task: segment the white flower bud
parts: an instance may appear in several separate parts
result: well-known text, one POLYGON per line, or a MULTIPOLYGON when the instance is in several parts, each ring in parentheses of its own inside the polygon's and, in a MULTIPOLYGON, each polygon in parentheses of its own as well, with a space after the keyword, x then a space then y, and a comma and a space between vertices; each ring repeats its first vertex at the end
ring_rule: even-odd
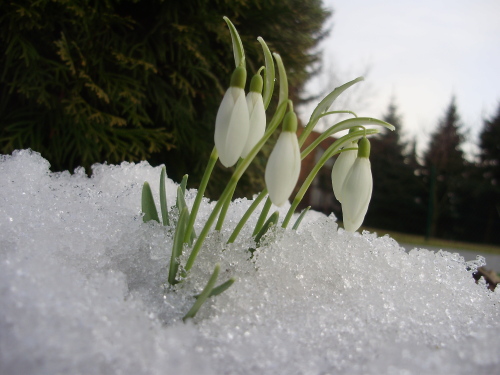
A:
POLYGON ((249 115, 249 130, 247 140, 245 146, 241 155, 242 158, 245 158, 251 150, 257 143, 261 139, 265 132, 266 126, 266 117, 264 105, 262 95, 256 92, 251 91, 247 94, 246 99, 249 115))
POLYGON ((231 81, 231 87, 226 91, 218 111, 216 119, 214 139, 221 163, 226 167, 231 167, 236 163, 241 155, 247 140, 249 129, 249 116, 248 109, 243 88, 246 77, 246 71, 242 68, 237 68, 233 74, 231 81))
POLYGON ((295 113, 290 112, 285 116, 283 130, 268 160, 265 173, 265 180, 272 203, 277 206, 282 206, 289 198, 297 182, 300 173, 301 161, 300 149, 295 131, 297 122, 295 113))
POLYGON ((345 179, 342 189, 342 208, 344 227, 347 231, 353 232, 357 230, 362 224, 368 208, 372 193, 373 183, 371 168, 371 164, 368 158, 369 154, 369 142, 365 137, 360 141, 358 155, 345 179))
MULTIPOLYGON (((332 169, 331 176, 333 191, 335 196, 338 201, 342 203, 342 187, 346 177, 353 164, 356 159, 357 155, 357 150, 349 150, 340 153, 332 169)), ((353 142, 350 148, 357 148, 357 142, 353 142)))

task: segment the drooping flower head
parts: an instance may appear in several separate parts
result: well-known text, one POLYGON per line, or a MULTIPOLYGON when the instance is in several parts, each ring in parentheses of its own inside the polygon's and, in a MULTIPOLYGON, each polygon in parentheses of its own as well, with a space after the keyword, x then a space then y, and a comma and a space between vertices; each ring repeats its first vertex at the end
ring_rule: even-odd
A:
POLYGON ((221 163, 226 167, 230 167, 236 164, 242 153, 247 140, 249 129, 249 116, 247 104, 245 97, 244 88, 246 80, 246 72, 245 68, 240 66, 236 68, 232 75, 230 87, 225 93, 217 114, 216 121, 214 139, 221 163))
POLYGON ((262 94, 263 82, 261 75, 258 73, 252 77, 250 86, 250 90, 246 97, 246 99, 249 115, 249 131, 246 143, 242 153, 240 157, 245 158, 251 150, 262 137, 264 135, 266 127, 266 117, 262 94))
POLYGON ((358 148, 357 142, 352 142, 349 148, 356 148, 354 149, 341 152, 336 161, 332 169, 331 176, 333 191, 335 196, 338 201, 342 203, 342 187, 344 183, 346 177, 349 171, 357 158, 358 148))
MULTIPOLYGON (((358 148, 357 140, 349 144, 348 148, 354 148, 353 150, 349 150, 341 152, 339 156, 338 156, 332 169, 331 176, 333 191, 335 196, 338 201, 342 203, 342 187, 346 177, 349 171, 357 157, 358 152, 357 148, 358 148)), ((350 133, 362 129, 359 127, 355 127, 350 129, 350 133)))
POLYGON ((372 194, 373 182, 371 170, 371 165, 369 160, 370 146, 369 140, 365 137, 360 140, 357 157, 349 171, 342 186, 342 208, 344 227, 347 231, 354 232, 361 226, 367 211, 372 194))
POLYGON ((277 206, 282 206, 289 198, 297 182, 300 173, 301 161, 300 150, 296 134, 297 126, 297 118, 295 112, 291 111, 285 115, 283 122, 283 129, 271 154, 268 160, 265 173, 265 180, 271 202, 277 206))

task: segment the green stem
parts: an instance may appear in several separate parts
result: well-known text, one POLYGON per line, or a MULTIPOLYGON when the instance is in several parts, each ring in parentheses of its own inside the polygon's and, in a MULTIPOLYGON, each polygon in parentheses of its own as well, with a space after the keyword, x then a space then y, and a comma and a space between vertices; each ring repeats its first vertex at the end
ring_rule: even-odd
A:
POLYGON ((185 234, 184 238, 184 242, 187 243, 190 241, 191 234, 193 230, 197 214, 209 180, 214 167, 217 161, 218 157, 218 150, 214 147, 210 156, 209 161, 206 168, 200 184, 199 188, 193 204, 187 225, 185 234))
POLYGON ((232 243, 235 241, 239 234, 241 230, 257 207, 267 194, 267 188, 265 188, 256 198, 252 203, 238 223, 230 237, 227 242, 228 243, 232 243))
POLYGON ((260 230, 265 222, 267 218, 267 216, 272 205, 272 203, 269 197, 268 197, 260 214, 258 219, 254 230, 251 236, 255 236, 260 230))
MULTIPOLYGON (((225 201, 220 213, 218 219, 217 223, 214 230, 221 231, 224 221, 235 191, 236 187, 237 186, 235 186, 232 191, 227 200, 225 201)), ((242 160, 241 158, 240 158, 237 163, 236 168, 238 167, 242 160)))
POLYGON ((367 135, 375 134, 379 132, 377 129, 368 129, 366 130, 361 130, 350 133, 340 138, 336 141, 327 149, 313 168, 298 191, 288 212, 282 224, 282 228, 286 228, 296 208, 303 198, 307 190, 315 177, 324 164, 334 155, 340 152, 340 149, 346 144, 367 135))
POLYGON ((215 230, 220 231, 221 231, 224 221, 235 191, 236 187, 236 185, 235 185, 228 197, 224 203, 224 204, 219 215, 218 220, 215 227, 215 230))
POLYGON ((185 269, 187 272, 191 269, 204 241, 210 230, 226 199, 228 198, 241 177, 262 147, 273 133, 281 122, 284 116, 288 104, 287 100, 279 105, 264 135, 249 153, 246 158, 244 158, 239 166, 235 170, 220 198, 206 222, 195 243, 186 264, 185 269))

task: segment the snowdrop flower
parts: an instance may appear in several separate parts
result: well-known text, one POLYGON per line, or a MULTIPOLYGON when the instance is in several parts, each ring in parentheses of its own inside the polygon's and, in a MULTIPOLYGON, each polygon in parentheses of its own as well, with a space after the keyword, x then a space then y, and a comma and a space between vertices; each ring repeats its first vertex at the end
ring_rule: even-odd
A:
POLYGON ((266 117, 262 94, 263 80, 258 72, 252 79, 250 86, 250 92, 247 94, 246 99, 249 115, 249 131, 246 143, 242 153, 240 157, 245 158, 251 150, 262 137, 264 135, 266 126, 266 117))
POLYGON ((301 164, 301 159, 298 141, 296 134, 297 126, 297 118, 294 112, 290 111, 285 116, 283 123, 283 129, 272 152, 268 160, 265 172, 265 180, 271 202, 277 206, 281 206, 287 201, 293 190, 298 180, 301 164))
MULTIPOLYGON (((332 169, 331 175, 333 191, 335 196, 338 201, 342 203, 342 187, 344 183, 346 177, 349 171, 357 158, 358 150, 349 150, 340 153, 332 169)), ((357 141, 352 143, 348 148, 358 148, 357 141)))
POLYGON ((360 140, 359 144, 358 155, 346 177, 342 189, 342 208, 344 227, 347 231, 354 232, 360 227, 365 217, 372 194, 373 182, 371 171, 371 165, 369 160, 370 146, 369 140, 365 137, 360 140))
POLYGON ((238 66, 232 74, 230 87, 226 92, 219 108, 216 118, 215 132, 214 139, 221 163, 226 167, 231 167, 237 162, 242 153, 244 147, 246 143, 249 130, 249 114, 244 91, 244 87, 246 79, 246 69, 238 66))

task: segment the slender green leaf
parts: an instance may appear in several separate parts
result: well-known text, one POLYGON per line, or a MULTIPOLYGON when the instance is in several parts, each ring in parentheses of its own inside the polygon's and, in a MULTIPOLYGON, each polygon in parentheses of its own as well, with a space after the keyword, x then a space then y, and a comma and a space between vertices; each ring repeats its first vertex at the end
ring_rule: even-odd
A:
POLYGON ((263 236, 267 233, 271 226, 276 225, 278 221, 279 217, 279 212, 275 211, 268 219, 259 232, 255 237, 255 241, 257 245, 260 245, 260 241, 263 236))
MULTIPOLYGON (((184 191, 185 193, 185 188, 183 189, 182 183, 178 186, 177 193, 177 197, 176 199, 179 212, 181 212, 184 208, 188 209, 189 214, 189 210, 186 203, 185 198, 184 191)), ((186 241, 186 243, 193 244, 192 243, 196 237, 196 233, 193 228, 192 230, 191 228, 190 234, 189 241, 186 241)), ((185 179, 183 177, 183 182, 188 179, 186 174, 185 179)))
POLYGON ((310 205, 303 210, 297 219, 292 228, 293 230, 297 230, 305 215, 309 210, 311 207, 310 205))
POLYGON ((276 61, 278 67, 279 75, 279 82, 280 86, 279 93, 279 105, 287 101, 288 99, 288 84, 286 71, 285 69, 280 55, 276 53, 272 53, 276 61))
POLYGON ((264 79, 263 100, 265 109, 267 109, 271 100, 274 89, 275 77, 275 70, 273 57, 267 45, 262 37, 258 37, 257 39, 261 45, 263 50, 265 61, 264 79))
POLYGON ((181 185, 179 185, 177 189, 176 204, 179 211, 179 212, 182 211, 183 208, 187 206, 185 200, 184 193, 181 185))
POLYGON ((153 220, 157 221, 159 223, 159 219, 158 214, 152 193, 150 186, 148 182, 144 182, 142 193, 141 206, 142 204, 142 211, 144 214, 143 221, 146 222, 153 220))
POLYGON ((183 242, 187 221, 189 217, 189 212, 187 207, 184 207, 181 212, 176 228, 174 236, 174 240, 171 254, 170 265, 169 269, 168 282, 172 285, 177 284, 176 276, 178 271, 179 265, 179 258, 182 253, 183 246, 184 242, 183 242))
POLYGON ((166 169, 164 166, 161 171, 160 180, 160 205, 162 217, 163 225, 165 226, 169 225, 169 218, 167 201, 166 194, 165 180, 166 178, 166 169))
POLYGON ((357 83, 364 80, 363 76, 355 79, 340 86, 336 88, 321 101, 317 106, 313 112, 308 123, 299 138, 299 145, 302 146, 305 140, 309 135, 314 128, 323 113, 328 110, 338 96, 344 92, 347 89, 357 83))
POLYGON ((182 194, 185 195, 186 189, 188 178, 189 177, 187 174, 183 176, 180 186, 182 190, 182 194))
MULTIPOLYGON (((222 284, 218 286, 213 288, 209 295, 209 297, 210 297, 218 295, 222 293, 230 287, 236 280, 236 278, 231 278, 222 284)), ((193 297, 197 298, 201 295, 199 294, 198 294, 193 297)))
POLYGON ((199 310, 203 304, 208 298, 214 287, 217 280, 220 268, 220 264, 216 264, 213 273, 202 292, 200 293, 193 306, 183 318, 183 322, 190 318, 193 318, 199 310))
POLYGON ((241 66, 245 67, 245 54, 242 42, 240 37, 235 27, 228 17, 224 16, 223 18, 227 24, 229 28, 232 40, 233 51, 235 63, 235 67, 241 66))
POLYGON ((364 77, 359 77, 342 85, 336 88, 321 101, 317 106, 313 112, 311 116, 310 121, 316 121, 323 112, 327 111, 339 95, 343 93, 347 89, 357 83, 364 80, 364 77))
POLYGON ((263 208, 258 218, 256 225, 252 234, 254 237, 260 231, 265 222, 270 209, 272 205, 272 203, 269 197, 270 196, 268 196, 265 203, 263 208))
POLYGON ((391 130, 395 129, 393 125, 381 120, 365 117, 358 117, 352 118, 339 122, 326 130, 317 138, 305 149, 301 153, 302 160, 324 140, 334 134, 338 132, 356 127, 361 127, 367 125, 373 125, 385 127, 391 130))

